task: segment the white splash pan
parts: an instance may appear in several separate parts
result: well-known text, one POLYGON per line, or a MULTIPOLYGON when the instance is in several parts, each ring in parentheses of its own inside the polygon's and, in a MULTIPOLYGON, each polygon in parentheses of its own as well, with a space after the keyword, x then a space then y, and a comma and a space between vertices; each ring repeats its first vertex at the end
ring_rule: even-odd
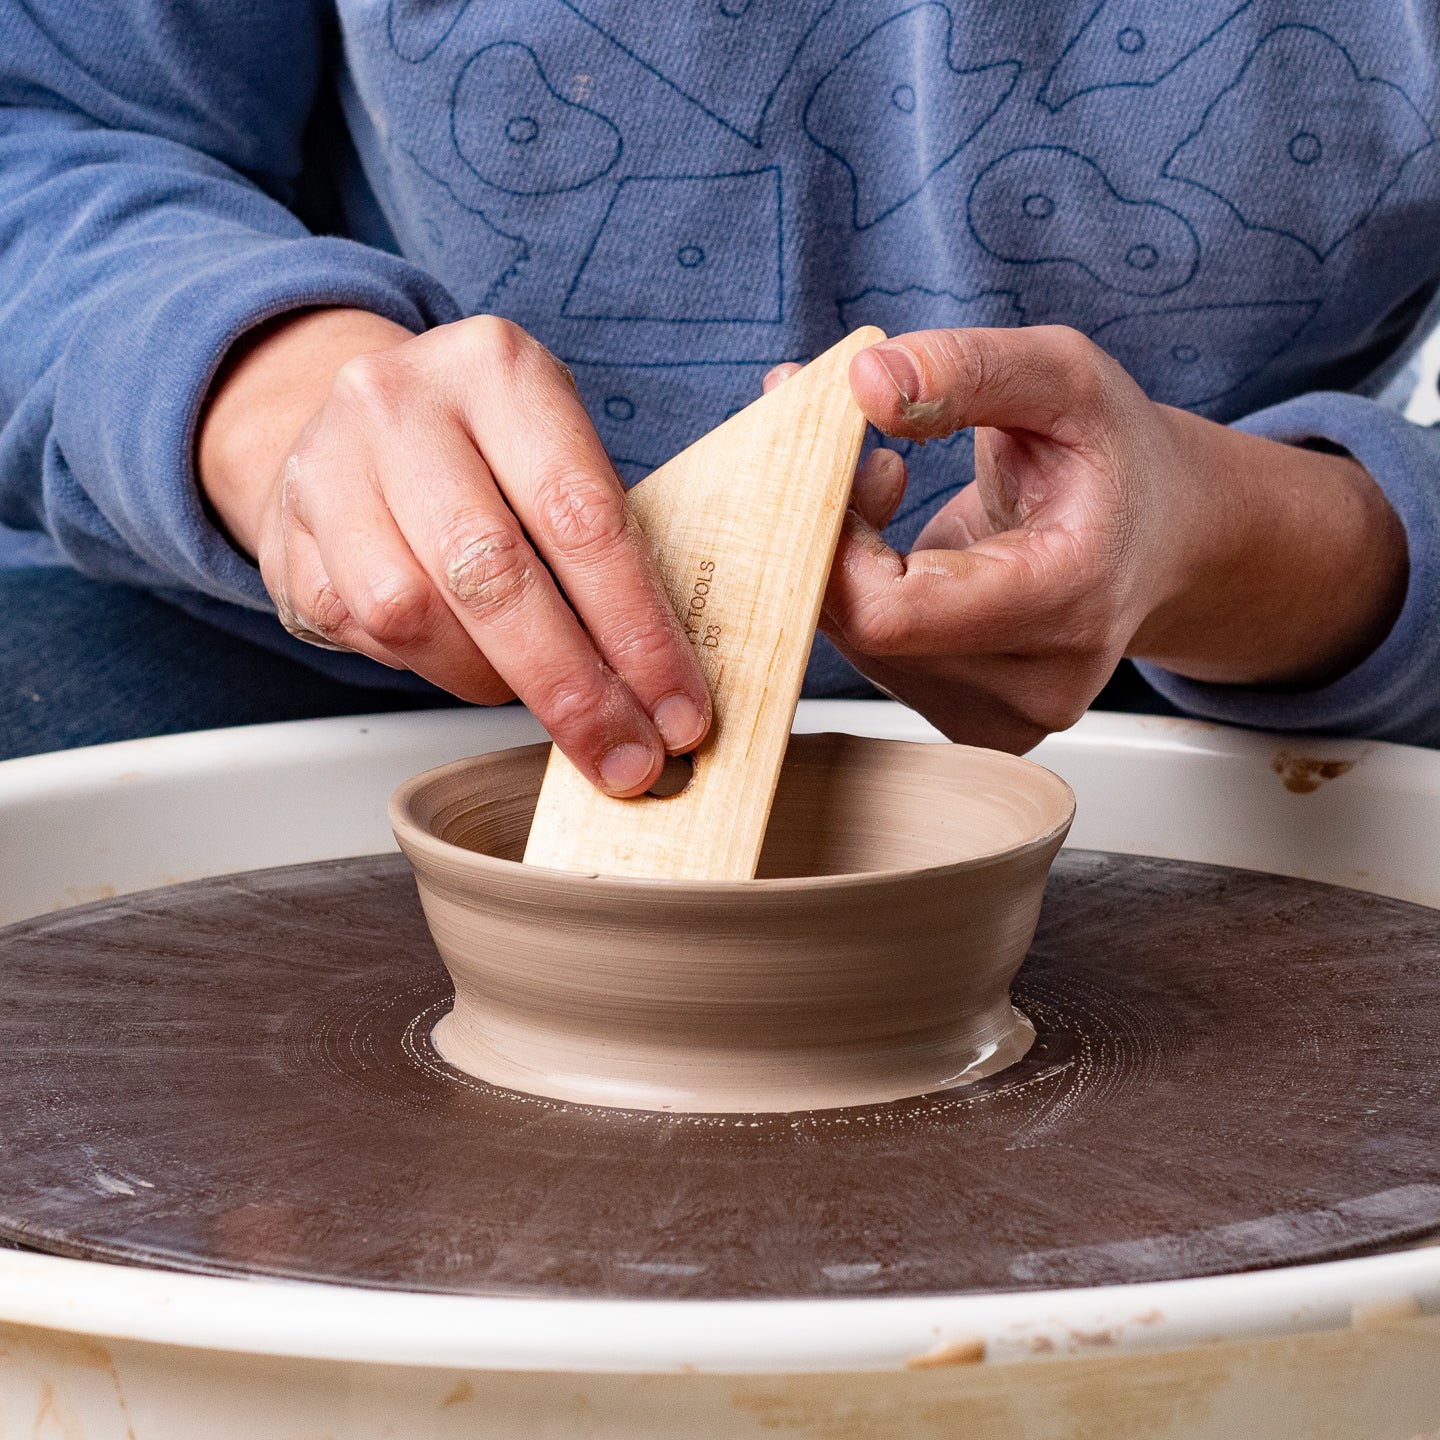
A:
MULTIPOLYGON (((215 1279, 0 1250, 0 1432, 187 1440, 478 1436, 739 1437, 766 1435, 956 1437, 982 1425, 987 1437, 1131 1436, 1436 1440, 1440 1432, 1440 1248, 1422 1248, 1356 1260, 1197 1280, 1038 1293, 792 1301, 590 1301, 455 1297, 264 1280, 215 1279)), ((449 759, 540 738, 533 720, 515 709, 303 722, 146 740, 0 764, 0 922, 147 887, 232 871, 393 849, 384 803, 401 778, 449 759)), ((1080 805, 1070 844, 1271 870, 1440 906, 1440 754, 1401 746, 1267 736, 1183 721, 1094 714, 1035 753, 1073 785, 1080 805), (1352 769, 1306 794, 1287 789, 1279 772, 1296 759, 1351 761, 1352 769)), ((806 702, 796 727, 916 739, 938 738, 918 717, 887 703, 806 702)))

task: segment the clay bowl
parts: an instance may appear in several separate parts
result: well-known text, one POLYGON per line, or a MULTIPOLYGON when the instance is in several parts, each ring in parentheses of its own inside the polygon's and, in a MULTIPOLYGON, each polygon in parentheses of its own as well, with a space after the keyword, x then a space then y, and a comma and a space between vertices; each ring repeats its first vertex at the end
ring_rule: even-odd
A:
POLYGON ((431 932, 454 981, 457 1001, 432 1034, 435 1047, 449 1064, 496 1085, 570 1101, 635 1109, 701 1112, 780 1112, 878 1103, 957 1086, 998 1071, 1024 1055, 1035 1032, 1009 1002, 1008 988, 1033 938, 1048 870, 1073 817, 1073 794, 1058 776, 1017 756, 953 745, 812 735, 791 738, 756 880, 745 882, 683 882, 574 874, 520 864, 548 753, 546 744, 492 753, 423 773, 402 785, 391 800, 391 825, 414 869, 431 932))

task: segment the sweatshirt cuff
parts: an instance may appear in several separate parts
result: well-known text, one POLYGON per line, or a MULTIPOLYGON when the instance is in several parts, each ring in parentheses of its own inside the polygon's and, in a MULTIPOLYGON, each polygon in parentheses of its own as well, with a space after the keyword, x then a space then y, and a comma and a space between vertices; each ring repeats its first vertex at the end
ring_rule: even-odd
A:
POLYGON ((1376 480, 1403 525, 1409 549, 1409 579, 1403 607, 1386 639, 1359 664, 1329 684, 1305 691, 1207 684, 1180 677, 1144 662, 1137 666, 1153 688, 1189 715, 1256 728, 1362 736, 1425 744, 1440 743, 1440 510, 1440 430, 1426 430, 1372 401, 1346 394, 1319 392, 1298 397, 1237 421, 1233 428, 1286 444, 1325 440, 1350 454, 1376 480))
POLYGON ((67 346, 57 386, 53 447, 46 466, 67 500, 46 519, 59 545, 81 569, 103 573, 157 590, 181 588, 258 610, 274 610, 257 569, 233 548, 205 513, 193 465, 198 418, 215 374, 231 346, 246 332, 279 314, 311 306, 366 309, 417 332, 461 317, 458 306, 437 280, 399 258, 340 238, 209 237, 189 241, 194 250, 172 282, 158 285, 152 272, 128 280, 129 296, 108 290, 67 346))

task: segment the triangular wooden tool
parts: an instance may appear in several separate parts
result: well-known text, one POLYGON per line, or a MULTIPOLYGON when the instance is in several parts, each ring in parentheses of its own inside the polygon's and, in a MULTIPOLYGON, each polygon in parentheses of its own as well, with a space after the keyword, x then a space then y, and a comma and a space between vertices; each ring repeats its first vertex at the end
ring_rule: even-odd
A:
POLYGON ((667 797, 610 798, 597 790, 553 747, 525 854, 526 863, 585 873, 701 880, 744 880, 754 874, 866 425, 848 387, 848 367, 854 353, 886 337, 873 326, 856 331, 797 374, 696 442, 629 491, 630 508, 656 551, 665 584, 701 660, 713 699, 715 718, 709 736, 693 757, 694 772, 686 789, 667 797))

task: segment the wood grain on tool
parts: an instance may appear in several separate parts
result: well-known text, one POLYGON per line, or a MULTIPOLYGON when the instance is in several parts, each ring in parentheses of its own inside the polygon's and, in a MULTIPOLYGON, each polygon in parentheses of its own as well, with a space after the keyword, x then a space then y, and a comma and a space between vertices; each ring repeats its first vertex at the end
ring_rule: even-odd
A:
POLYGON ((849 391, 848 370, 852 355, 885 337, 869 326, 856 331, 775 390, 740 412, 645 479, 629 493, 630 508, 656 551, 665 585, 702 663, 716 713, 710 734, 693 757, 693 776, 678 794, 617 799, 596 790, 556 747, 552 750, 525 856, 529 864, 586 873, 700 880, 739 880, 753 877, 866 424, 849 391))

